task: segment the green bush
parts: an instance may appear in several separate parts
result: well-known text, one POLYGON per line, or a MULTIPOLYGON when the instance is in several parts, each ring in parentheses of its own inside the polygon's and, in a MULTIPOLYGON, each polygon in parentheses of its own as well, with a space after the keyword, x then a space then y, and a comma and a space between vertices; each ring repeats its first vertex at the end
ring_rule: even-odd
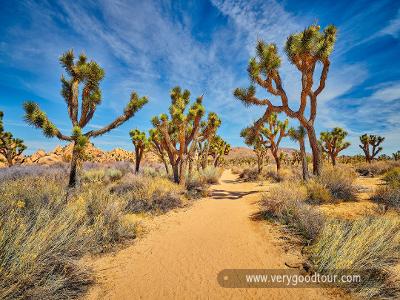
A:
POLYGON ((399 185, 391 186, 393 185, 389 185, 387 186, 379 187, 372 196, 371 199, 376 202, 388 206, 386 207, 391 207, 395 209, 400 210, 400 187, 399 185))

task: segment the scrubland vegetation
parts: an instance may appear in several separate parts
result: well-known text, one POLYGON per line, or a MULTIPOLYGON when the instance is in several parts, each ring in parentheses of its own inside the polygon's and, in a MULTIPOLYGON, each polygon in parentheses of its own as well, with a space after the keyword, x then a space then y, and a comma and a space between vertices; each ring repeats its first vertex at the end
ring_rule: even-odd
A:
MULTIPOLYGON (((75 190, 67 189, 68 166, 48 167, 35 166, 4 169, 0 172, 0 193, 2 197, 0 204, 0 278, 0 299, 28 298, 41 299, 62 299, 74 297, 85 291, 93 279, 91 271, 78 262, 85 255, 99 253, 112 250, 115 246, 136 237, 137 219, 133 216, 142 214, 156 215, 188 204, 193 194, 189 185, 188 191, 175 183, 167 176, 162 168, 144 169, 142 173, 136 174, 133 165, 126 163, 118 163, 110 165, 85 164, 81 172, 81 182, 75 190)), ((207 184, 217 182, 222 171, 210 166, 195 175, 196 187, 205 192, 207 184)))

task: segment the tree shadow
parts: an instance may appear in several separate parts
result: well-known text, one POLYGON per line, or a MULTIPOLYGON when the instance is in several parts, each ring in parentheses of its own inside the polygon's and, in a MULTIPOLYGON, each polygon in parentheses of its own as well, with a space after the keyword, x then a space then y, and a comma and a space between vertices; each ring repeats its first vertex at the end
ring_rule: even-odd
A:
POLYGON ((251 191, 247 192, 231 191, 218 189, 214 189, 216 190, 213 190, 210 198, 218 200, 228 199, 231 200, 238 200, 248 195, 260 192, 261 191, 251 191))

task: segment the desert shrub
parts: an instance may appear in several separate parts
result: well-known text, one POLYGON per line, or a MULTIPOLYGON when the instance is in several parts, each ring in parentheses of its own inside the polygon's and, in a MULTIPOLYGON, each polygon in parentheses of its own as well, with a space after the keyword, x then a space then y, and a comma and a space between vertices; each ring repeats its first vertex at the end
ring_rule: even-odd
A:
POLYGON ((356 177, 356 174, 353 169, 345 165, 342 165, 334 167, 325 165, 323 169, 321 175, 317 180, 330 191, 331 195, 336 199, 347 200, 355 200, 356 188, 352 185, 356 177))
POLYGON ((392 271, 389 269, 399 262, 400 256, 400 219, 397 217, 366 217, 352 222, 340 220, 334 220, 327 222, 314 245, 310 247, 310 258, 319 273, 343 275, 344 274, 362 274, 362 282, 347 287, 352 291, 358 293, 362 299, 393 299, 399 297, 399 288, 392 280, 392 271))
POLYGON ((62 299, 74 297, 85 289, 92 280, 90 271, 78 265, 77 260, 86 253, 95 253, 108 249, 114 244, 128 238, 133 238, 135 234, 135 224, 126 221, 124 209, 126 205, 124 200, 110 194, 107 188, 102 184, 86 184, 67 196, 65 182, 49 177, 26 176, 17 180, 0 183, 0 193, 2 197, 0 204, 0 299, 62 299))
POLYGON ((307 194, 304 186, 297 183, 289 182, 284 182, 275 187, 272 188, 270 192, 262 195, 261 204, 262 211, 266 217, 274 218, 287 226, 298 234, 302 235, 307 240, 312 240, 317 237, 325 219, 324 215, 314 208, 304 202, 306 200, 307 194))
POLYGON ((0 185, 0 193, 2 193, 0 225, 0 267, 1 271, 0 290, 0 299, 28 298, 43 299, 69 298, 84 290, 90 279, 88 271, 79 267, 75 261, 81 255, 88 250, 91 243, 91 236, 87 234, 87 228, 84 224, 85 211, 77 208, 74 201, 65 204, 65 197, 63 188, 55 181, 44 180, 39 178, 32 179, 28 177, 15 181, 0 185))
POLYGON ((397 168, 394 168, 385 173, 385 174, 382 179, 388 184, 393 186, 397 186, 400 185, 400 167, 395 167, 397 168))
POLYGON ((144 211, 159 212, 164 212, 182 205, 182 189, 177 185, 165 178, 154 178, 141 175, 133 175, 129 176, 126 176, 118 183, 111 188, 111 193, 117 194, 120 197, 126 201, 126 209, 130 212, 140 212, 144 211))
POLYGON ((204 170, 200 170, 200 175, 206 183, 210 184, 214 184, 218 183, 220 178, 222 174, 222 169, 215 167, 211 166, 207 166, 204 170))
POLYGON ((234 174, 241 174, 243 170, 241 167, 233 166, 231 168, 231 172, 234 174))
POLYGON ((68 173, 68 165, 60 163, 60 164, 50 166, 34 165, 23 166, 15 165, 9 168, 0 168, 0 182, 3 182, 11 180, 16 180, 25 177, 30 177, 34 176, 39 177, 45 177, 51 179, 55 179, 59 180, 64 181, 68 173))
POLYGON ((306 183, 307 192, 307 201, 311 203, 314 203, 319 204, 331 202, 333 197, 332 196, 331 192, 327 189, 325 185, 321 184, 319 181, 315 180, 311 180, 306 183))
POLYGON ((390 207, 400 210, 400 185, 386 185, 388 186, 383 186, 378 188, 372 196, 371 199, 376 202, 387 206, 390 207))
POLYGON ((105 171, 105 176, 110 179, 109 180, 113 182, 118 180, 122 178, 123 174, 124 175, 122 171, 119 170, 114 168, 110 168, 105 171))
POLYGON ((257 168, 244 168, 240 174, 239 173, 239 178, 244 180, 245 181, 255 181, 259 179, 259 174, 257 168))
POLYGON ((105 170, 103 169, 91 169, 89 170, 84 172, 81 177, 81 181, 84 182, 103 182, 105 179, 105 170))
POLYGON ((376 176, 381 175, 395 167, 400 167, 400 162, 398 161, 374 161, 371 163, 367 163, 367 162, 356 164, 356 170, 360 175, 365 176, 372 176, 372 177, 376 176))

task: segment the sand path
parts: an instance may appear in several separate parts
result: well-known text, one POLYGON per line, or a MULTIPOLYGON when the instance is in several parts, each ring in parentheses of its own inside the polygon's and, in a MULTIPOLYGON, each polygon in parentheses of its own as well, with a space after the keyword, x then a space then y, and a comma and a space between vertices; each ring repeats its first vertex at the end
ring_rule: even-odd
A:
POLYGON ((278 230, 268 223, 251 220, 250 216, 257 211, 256 203, 262 191, 266 191, 269 186, 262 186, 257 183, 244 183, 239 181, 237 176, 226 170, 221 179, 221 183, 213 186, 211 197, 196 201, 191 207, 171 212, 153 220, 153 227, 147 235, 139 239, 131 246, 113 254, 106 255, 94 261, 93 266, 98 282, 87 295, 87 299, 255 299, 326 299, 334 297, 323 289, 305 289, 237 288, 233 289, 223 288, 217 282, 217 275, 221 270, 232 268, 285 269, 285 262, 295 263, 301 260, 294 250, 285 251, 284 242, 280 239, 278 230))

